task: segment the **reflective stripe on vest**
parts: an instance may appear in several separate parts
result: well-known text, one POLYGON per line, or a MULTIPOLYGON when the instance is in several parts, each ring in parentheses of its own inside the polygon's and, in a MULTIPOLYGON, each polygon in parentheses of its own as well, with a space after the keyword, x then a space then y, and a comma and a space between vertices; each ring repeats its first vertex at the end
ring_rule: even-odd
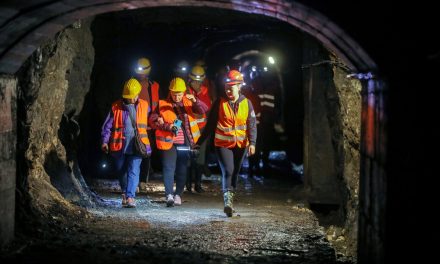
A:
MULTIPOLYGON (((190 126, 191 134, 196 144, 200 136, 200 132, 198 124, 194 117, 192 110, 192 101, 183 96, 183 102, 190 126)), ((158 149, 163 150, 167 150, 171 148, 173 144, 174 140, 174 135, 172 132, 161 130, 156 130, 156 144, 158 149)), ((173 123, 177 116, 173 108, 172 103, 164 100, 159 100, 159 109, 160 115, 164 120, 165 123, 173 123)), ((185 129, 183 123, 182 125, 182 129, 185 129)))
MULTIPOLYGON (((113 126, 111 136, 109 142, 109 146, 111 151, 119 151, 122 149, 124 140, 123 131, 124 126, 123 113, 124 112, 122 100, 119 100, 112 104, 113 120, 113 126)), ((139 99, 136 106, 136 125, 138 134, 141 136, 141 141, 146 145, 150 145, 147 133, 148 107, 148 102, 144 100, 139 99)))
POLYGON ((246 125, 249 113, 249 104, 246 98, 239 103, 238 110, 236 114, 228 102, 228 101, 222 98, 220 102, 219 113, 219 118, 217 123, 217 127, 215 133, 215 146, 219 147, 232 148, 236 146, 243 148, 249 144, 247 136, 247 125, 246 125))

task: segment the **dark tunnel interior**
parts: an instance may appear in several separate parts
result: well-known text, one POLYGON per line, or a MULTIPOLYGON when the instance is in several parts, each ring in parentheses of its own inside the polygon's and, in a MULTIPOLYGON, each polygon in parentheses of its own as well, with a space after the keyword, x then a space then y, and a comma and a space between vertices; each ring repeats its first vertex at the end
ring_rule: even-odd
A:
MULTIPOLYGON (((82 172, 86 178, 100 178, 111 177, 110 169, 103 170, 100 164, 107 159, 99 150, 100 129, 111 103, 120 97, 123 83, 134 74, 134 64, 139 57, 148 57, 152 64, 151 79, 159 82, 161 98, 166 98, 168 91, 168 84, 177 65, 184 60, 190 65, 199 59, 203 59, 207 66, 207 77, 216 82, 222 69, 234 62, 234 58, 239 60, 246 80, 251 81, 252 66, 255 73, 275 78, 280 86, 282 102, 279 103, 279 122, 283 124, 284 131, 277 133, 271 142, 272 150, 286 152, 289 161, 299 165, 303 163, 303 126, 304 104, 302 88, 302 60, 301 47, 304 34, 290 25, 281 21, 263 16, 247 14, 230 10, 201 8, 182 8, 158 8, 110 13, 97 16, 91 26, 95 54, 90 91, 86 98, 80 120, 82 131, 80 138, 79 160, 82 172), (275 58, 275 65, 268 62, 268 56, 275 58)), ((293 177, 290 168, 290 163, 284 163, 276 174, 285 177, 293 177)), ((221 84, 217 81, 216 86, 217 94, 222 92, 221 84)), ((154 167, 161 167, 158 162, 154 167)))
MULTIPOLYGON (((299 236, 305 239, 304 245, 314 247, 312 251, 334 259, 333 246, 343 255, 352 256, 357 248, 356 218, 358 209, 361 84, 358 80, 347 78, 348 67, 317 39, 286 22, 266 16, 216 8, 184 7, 157 7, 108 13, 75 22, 33 54, 20 71, 19 87, 36 87, 23 90, 18 99, 20 122, 19 128, 23 142, 18 154, 23 157, 19 172, 23 179, 32 178, 39 187, 33 189, 45 199, 71 203, 100 216, 107 215, 110 230, 117 219, 145 222, 156 224, 168 219, 172 213, 164 205, 163 174, 155 173, 149 186, 141 177, 136 196, 138 207, 127 214, 121 200, 121 188, 116 184, 118 176, 112 158, 101 150, 101 128, 112 103, 121 97, 123 83, 133 76, 137 59, 145 57, 150 59, 152 66, 150 79, 159 83, 161 100, 168 96, 168 85, 178 65, 185 61, 190 68, 198 60, 204 60, 207 67, 207 77, 213 82, 214 94, 221 96, 224 92, 223 83, 226 66, 239 69, 244 76, 243 92, 248 98, 257 97, 255 90, 271 87, 276 89, 277 98, 273 113, 262 116, 257 142, 257 153, 266 151, 267 163, 263 156, 256 166, 264 168, 250 178, 250 161, 246 159, 239 177, 241 206, 256 206, 253 212, 244 211, 244 219, 251 228, 259 218, 246 217, 277 204, 274 215, 267 214, 263 218, 275 220, 271 225, 265 225, 261 232, 276 236, 278 243, 293 243, 297 234, 291 233, 293 238, 279 234, 278 230, 288 230, 304 220, 307 231, 299 236), (48 182, 41 181, 38 166, 27 160, 27 145, 41 157, 43 173, 48 182), (315 237, 315 233, 333 243, 309 242, 309 236, 315 237), (59 98, 65 99, 52 105, 52 109, 37 108, 59 98), (326 227, 327 234, 316 228, 318 224, 326 227), (290 209, 299 212, 296 219, 290 213, 290 209), (34 128, 28 124, 34 119, 38 120, 34 128), (144 215, 151 210, 157 213, 144 215), (278 217, 285 219, 279 224, 278 217)), ((205 179, 206 196, 194 193, 186 186, 183 210, 191 210, 191 216, 180 213, 177 222, 187 224, 192 221, 206 223, 207 234, 217 222, 221 174, 219 164, 213 152, 207 162, 215 177, 205 179), (203 199, 207 203, 197 203, 203 199)), ((154 153, 151 160, 154 173, 163 171, 161 162, 154 153)), ((203 240, 194 236, 194 244, 203 244, 203 240)), ((217 234, 213 234, 213 241, 207 246, 216 245, 217 234)), ((256 102, 262 107, 264 95, 256 102)), ((160 238, 168 241, 166 234, 160 238)))
MULTIPOLYGON (((416 263, 431 262, 436 251, 429 247, 435 239, 435 185, 436 157, 433 153, 438 133, 433 125, 436 103, 435 91, 440 59, 437 33, 438 17, 434 4, 419 2, 400 3, 299 0, 156 0, 81 0, 3 0, 0 5, 0 214, 0 263, 95 262, 122 263, 130 262, 229 263, 386 263, 401 260, 416 263), (163 181, 158 176, 136 197, 137 209, 125 211, 123 194, 111 164, 112 159, 99 149, 101 126, 112 102, 120 97, 123 83, 133 75, 133 66, 138 57, 148 57, 152 63, 151 78, 159 83, 162 98, 167 96, 168 83, 178 63, 186 61, 189 65, 202 58, 208 66, 207 76, 215 82, 226 65, 241 64, 247 84, 243 90, 252 96, 254 77, 264 76, 279 84, 281 95, 281 114, 273 120, 273 130, 280 122, 284 131, 270 135, 270 149, 284 158, 281 163, 275 163, 263 184, 240 172, 236 218, 229 219, 223 207, 221 176, 219 172, 204 179, 205 193, 184 192, 183 206, 170 209, 165 206, 163 181), (103 162, 110 162, 109 167, 103 168, 103 162), (114 185, 98 186, 109 182, 114 185)), ((152 168, 160 170, 160 162, 156 161, 152 168)), ((221 85, 217 85, 216 92, 222 93, 221 85)))

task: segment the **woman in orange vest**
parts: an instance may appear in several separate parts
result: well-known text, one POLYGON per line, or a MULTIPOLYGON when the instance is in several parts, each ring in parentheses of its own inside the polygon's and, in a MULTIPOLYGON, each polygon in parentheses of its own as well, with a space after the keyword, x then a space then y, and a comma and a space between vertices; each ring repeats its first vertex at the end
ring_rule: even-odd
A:
POLYGON ((204 114, 208 107, 200 100, 191 94, 185 94, 186 86, 184 79, 177 77, 170 82, 168 100, 159 100, 159 112, 152 113, 150 117, 149 122, 153 129, 156 129, 156 145, 162 156, 163 174, 167 206, 180 205, 182 204, 181 196, 183 192, 186 180, 188 163, 190 156, 190 150, 195 147, 200 136, 200 131, 194 114, 204 114), (176 188, 173 192, 174 177, 176 181, 176 188))
POLYGON ((142 141, 146 146, 147 150, 151 155, 151 148, 147 133, 149 105, 147 101, 138 98, 141 89, 141 85, 136 79, 132 78, 125 83, 122 95, 122 98, 113 103, 110 111, 103 125, 101 135, 102 143, 101 148, 106 154, 110 151, 115 159, 116 169, 119 175, 120 186, 122 193, 122 206, 131 208, 136 206, 134 201, 136 189, 138 185, 139 179, 140 168, 142 157, 134 152, 135 128, 140 136, 142 141))
POLYGON ((242 74, 238 71, 232 70, 227 73, 224 86, 226 97, 221 97, 213 104, 207 126, 205 129, 208 133, 204 133, 203 137, 200 141, 200 144, 207 138, 210 131, 215 131, 214 141, 215 149, 219 162, 222 173, 222 184, 224 203, 224 212, 228 217, 232 216, 234 211, 233 204, 234 193, 237 186, 238 175, 244 158, 246 154, 253 155, 255 152, 255 146, 257 137, 256 118, 252 103, 244 96, 240 94, 240 90, 244 82, 242 74))

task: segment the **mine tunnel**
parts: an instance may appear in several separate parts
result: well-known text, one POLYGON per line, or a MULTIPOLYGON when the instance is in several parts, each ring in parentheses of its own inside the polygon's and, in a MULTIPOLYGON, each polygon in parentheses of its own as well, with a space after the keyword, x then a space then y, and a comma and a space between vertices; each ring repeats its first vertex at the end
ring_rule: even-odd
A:
POLYGON ((91 1, 7 1, 0 6, 0 51, 1 125, 0 129, 1 155, 1 225, 2 263, 40 263, 52 260, 115 262, 139 261, 148 263, 165 262, 206 263, 384 263, 396 255, 389 245, 399 240, 398 225, 391 225, 390 209, 400 208, 399 198, 405 194, 396 189, 397 182, 387 177, 389 172, 404 171, 404 166, 386 165, 388 154, 388 87, 402 83, 393 79, 397 74, 390 69, 391 62, 368 37, 361 36, 355 26, 366 22, 341 11, 343 4, 328 5, 311 1, 91 1), (140 183, 136 189, 136 208, 124 208, 114 158, 101 150, 101 133, 105 119, 115 101, 121 98, 125 81, 136 76, 138 58, 148 58, 151 65, 149 80, 159 83, 159 96, 163 101, 168 97, 170 81, 181 70, 186 82, 191 68, 199 61, 203 61, 206 78, 211 81, 210 97, 213 101, 224 96, 224 73, 233 68, 238 70, 244 78, 241 92, 251 102, 257 114, 256 156, 244 158, 239 174, 234 216, 229 218, 223 211, 222 172, 215 151, 208 147, 201 175, 201 192, 185 187, 181 206, 168 207, 165 195, 162 163, 158 152, 153 151, 150 169, 140 171, 140 183))

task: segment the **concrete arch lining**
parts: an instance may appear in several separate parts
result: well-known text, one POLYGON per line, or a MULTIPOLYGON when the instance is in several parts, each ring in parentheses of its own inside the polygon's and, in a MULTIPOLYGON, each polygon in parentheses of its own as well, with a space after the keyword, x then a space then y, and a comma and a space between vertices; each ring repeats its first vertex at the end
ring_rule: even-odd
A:
MULTIPOLYGON (((281 0, 238 1, 204 0, 206 1, 184 0, 150 1, 152 0, 119 1, 85 0, 81 1, 67 0, 52 2, 46 5, 39 5, 33 9, 28 7, 26 12, 15 14, 13 18, 4 23, 0 29, 0 35, 4 36, 0 40, 0 73, 13 74, 18 70, 26 59, 46 40, 51 38, 62 29, 78 20, 104 13, 142 8, 163 7, 205 7, 227 9, 248 13, 269 16, 286 22, 315 37, 338 56, 352 71, 375 71, 377 67, 373 61, 360 46, 339 27, 320 13, 297 2, 281 0)), ((10 9, 11 15, 15 9, 10 9)))

